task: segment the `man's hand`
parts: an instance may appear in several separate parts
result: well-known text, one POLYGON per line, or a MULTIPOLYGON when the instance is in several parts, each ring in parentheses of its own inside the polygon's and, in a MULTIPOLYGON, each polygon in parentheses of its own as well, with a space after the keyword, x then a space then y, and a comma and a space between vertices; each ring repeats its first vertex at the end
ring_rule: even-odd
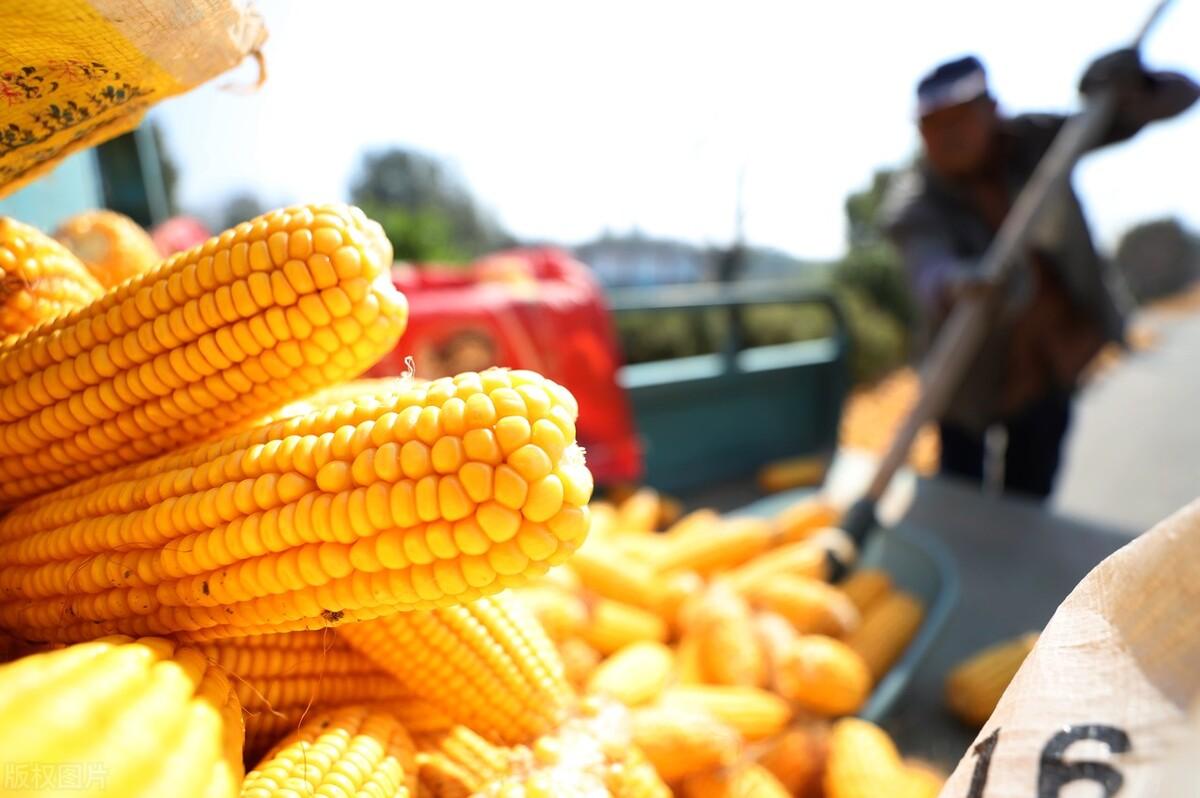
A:
POLYGON ((1122 48, 1099 57, 1086 69, 1080 81, 1079 90, 1084 96, 1090 96, 1104 90, 1113 90, 1120 96, 1127 96, 1144 91, 1151 81, 1150 77, 1142 63, 1139 52, 1132 48, 1122 48))

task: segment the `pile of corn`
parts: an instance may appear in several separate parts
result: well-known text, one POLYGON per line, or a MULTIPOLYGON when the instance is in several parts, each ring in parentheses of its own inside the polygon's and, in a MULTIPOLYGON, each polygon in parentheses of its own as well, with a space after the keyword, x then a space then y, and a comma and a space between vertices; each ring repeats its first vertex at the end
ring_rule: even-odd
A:
POLYGON ((828 550, 853 558, 852 543, 832 525, 837 515, 819 500, 801 502, 772 519, 722 517, 709 510, 695 511, 658 530, 676 508, 647 489, 614 503, 594 502, 590 537, 566 563, 514 591, 557 644, 571 682, 587 696, 615 699, 631 708, 632 738, 678 796, 792 795, 843 798, 872 795, 936 795, 941 782, 923 767, 903 762, 884 733, 862 721, 842 719, 862 708, 874 685, 903 652, 923 619, 923 606, 878 570, 860 569, 838 587, 827 582, 828 550), (874 787, 862 788, 851 774, 870 761, 874 787))
MULTIPOLYGON (((890 444, 896 432, 916 403, 920 390, 919 374, 911 368, 900 369, 873 386, 857 390, 849 397, 844 407, 839 435, 839 446, 846 448, 855 449, 882 456, 890 444)), ((940 458, 940 442, 935 425, 928 425, 920 431, 911 448, 908 463, 918 474, 927 475, 937 472, 940 458)))
POLYGON ((576 796, 626 798, 688 796, 933 795, 935 778, 900 758, 890 740, 871 724, 833 717, 854 713, 920 622, 921 607, 877 573, 863 571, 839 590, 822 581, 826 547, 846 548, 824 506, 804 506, 768 522, 692 514, 656 536, 664 508, 652 493, 638 492, 618 507, 589 504, 593 484, 575 440, 576 401, 565 389, 531 372, 495 369, 434 380, 355 380, 400 340, 408 306, 390 282, 391 248, 378 225, 346 205, 313 205, 267 213, 147 269, 143 249, 121 254, 129 233, 108 235, 101 281, 59 243, 15 222, 0 223, 0 322, 0 662, 0 734, 4 795, 326 797, 576 796), (594 543, 580 549, 597 515, 594 543))

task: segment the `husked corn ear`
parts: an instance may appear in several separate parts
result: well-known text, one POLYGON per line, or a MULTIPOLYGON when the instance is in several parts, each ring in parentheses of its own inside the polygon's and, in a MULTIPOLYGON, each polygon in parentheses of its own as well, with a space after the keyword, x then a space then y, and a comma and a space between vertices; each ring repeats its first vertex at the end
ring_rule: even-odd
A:
POLYGON ((792 710, 787 701, 771 692, 760 688, 743 686, 694 684, 670 687, 663 693, 662 702, 667 705, 702 710, 734 728, 747 740, 758 740, 779 733, 792 717, 792 710))
MULTIPOLYGON (((242 776, 242 716, 228 679, 220 669, 210 667, 201 653, 160 638, 111 637, 31 656, 0 667, 0 741, 6 762, 35 764, 60 775, 81 762, 90 765, 71 796, 173 796, 205 798, 236 795, 242 776)), ((25 785, 5 779, 4 796, 43 796, 63 785, 47 785, 31 777, 25 785)))
POLYGON ((869 722, 854 718, 845 718, 836 722, 831 730, 824 782, 825 798, 876 798, 880 796, 901 796, 906 786, 907 773, 893 742, 883 730, 869 722))
POLYGON ((668 705, 640 707, 631 713, 633 741, 649 760, 663 779, 668 782, 676 782, 688 776, 733 763, 740 753, 741 739, 736 730, 701 709, 668 705))
POLYGON ((766 656, 753 627, 750 607, 742 597, 727 587, 717 584, 712 587, 685 612, 687 633, 695 638, 701 670, 705 681, 717 684, 765 686, 767 679, 767 663, 766 656))
POLYGON ((191 640, 324 627, 408 609, 437 607, 469 600, 518 584, 567 558, 586 536, 591 478, 574 443, 575 402, 567 391, 533 373, 489 370, 412 386, 398 378, 384 392, 270 424, 83 481, 15 508, 0 523, 0 625, 32 640, 78 640, 109 632, 176 634, 191 640))
POLYGON ((684 608, 702 594, 706 586, 703 578, 694 571, 674 571, 666 574, 661 574, 657 578, 661 586, 661 595, 657 612, 673 631, 681 626, 681 614, 684 608))
POLYGON ((808 539, 821 530, 836 526, 840 520, 840 514, 838 510, 821 497, 814 497, 797 503, 779 513, 774 519, 779 535, 784 542, 794 542, 808 539))
POLYGON ((794 642, 774 673, 775 688, 780 695, 814 713, 825 716, 840 716, 858 711, 869 696, 872 684, 872 678, 866 664, 858 653, 840 641, 822 635, 803 635, 794 642))
POLYGON ((769 748, 759 757, 759 763, 773 774, 791 794, 800 798, 815 798, 821 786, 821 780, 827 755, 828 729, 824 723, 814 723, 792 728, 770 741, 769 748))
POLYGON ((361 706, 351 706, 314 714, 300 728, 277 745, 246 777, 241 790, 241 798, 286 798, 315 795, 331 798, 350 798, 360 796, 385 796, 389 798, 415 798, 417 770, 412 740, 398 720, 385 712, 361 706))
POLYGON ((938 798, 944 786, 946 777, 932 767, 921 763, 905 762, 905 783, 903 793, 904 798, 938 798))
POLYGON ((964 723, 978 728, 983 726, 994 711, 1002 695, 1033 648, 1039 636, 1035 633, 1028 633, 1018 638, 997 643, 980 651, 958 665, 947 676, 945 686, 946 704, 964 723))
POLYGON ((110 288, 130 277, 148 272, 156 267, 162 259, 156 246, 148 233, 129 217, 110 210, 93 210, 71 216, 55 232, 55 238, 79 258, 104 289, 110 288))
POLYGON ((578 689, 583 689, 591 675, 602 659, 602 654, 581 638, 568 638, 557 643, 557 648, 564 665, 564 672, 569 683, 578 689))
POLYGON ((701 656, 698 638, 685 632, 678 641, 675 650, 675 682, 682 684, 700 684, 705 682, 706 677, 701 656))
POLYGON ((592 604, 589 622, 583 631, 582 638, 602 654, 609 655, 634 642, 643 641, 665 642, 669 631, 666 623, 657 615, 647 610, 620 602, 600 598, 592 604))
POLYGON ((211 436, 330 383, 356 377, 395 345, 407 322, 407 302, 389 281, 391 250, 380 228, 356 209, 338 204, 283 209, 242 224, 192 249, 172 256, 151 272, 126 281, 89 304, 14 337, 0 351, 0 507, 31 497, 211 436))
POLYGON ((394 676, 404 687, 454 720, 497 742, 522 743, 557 726, 565 717, 574 697, 557 651, 538 624, 510 594, 499 594, 457 606, 427 611, 400 612, 377 620, 344 626, 338 631, 356 648, 394 676))
POLYGON ((811 578, 786 574, 777 574, 747 588, 744 592, 749 595, 756 605, 787 618, 801 634, 821 634, 838 637, 843 636, 857 627, 860 621, 860 615, 854 603, 837 588, 827 583, 811 578))
POLYGON ((551 640, 558 641, 577 636, 587 623, 588 609, 584 601, 580 596, 549 583, 539 583, 513 589, 514 595, 520 602, 539 622, 551 640))
POLYGON ((722 518, 717 512, 709 508, 700 508, 681 517, 666 530, 660 537, 669 540, 695 535, 708 534, 722 523, 722 518))
POLYGON ((865 613, 872 605, 890 592, 894 587, 890 576, 886 572, 879 569, 862 568, 856 570, 847 577, 839 586, 842 591, 856 606, 861 613, 865 613))
POLYGON ((682 792, 683 798, 792 798, 791 794, 786 788, 769 770, 758 764, 747 763, 694 776, 684 782, 682 792))
POLYGON ((674 666, 674 657, 670 648, 659 642, 643 641, 628 645, 600 664, 592 673, 587 683, 587 692, 595 694, 609 696, 630 707, 653 702, 665 688, 672 674, 674 666))
POLYGON ((616 532, 651 532, 658 528, 663 508, 663 500, 653 488, 640 488, 617 506, 616 532))
POLYGON ((691 570, 707 575, 735 567, 761 553, 771 546, 774 530, 769 521, 757 518, 740 518, 723 521, 716 529, 702 530, 670 538, 670 545, 662 552, 657 563, 660 571, 691 570))
POLYGON ((599 596, 654 611, 663 603, 664 597, 663 583, 651 566, 624 558, 603 540, 589 541, 567 561, 567 565, 578 577, 583 587, 599 596))
POLYGON ((414 735, 419 782, 422 794, 427 794, 431 798, 469 798, 488 783, 505 775, 512 763, 513 757, 509 750, 495 746, 465 726, 456 725, 442 732, 414 735))
POLYGON ((205 656, 209 662, 241 679, 266 678, 327 674, 331 675, 377 673, 379 668, 330 630, 318 630, 247 636, 193 644, 194 648, 205 656))
POLYGON ((860 654, 870 669, 873 679, 878 680, 887 672, 907 647, 919 628, 924 617, 924 606, 914 597, 902 591, 897 591, 886 596, 873 604, 864 616, 858 628, 845 637, 845 642, 860 654))
POLYGON ((7 217, 0 217, 0 337, 18 334, 84 306, 93 301, 103 293, 103 289, 76 257, 60 244, 34 228, 7 217))
POLYGON ((720 575, 720 579, 736 589, 745 592, 769 579, 782 574, 815 579, 825 579, 828 568, 828 558, 824 549, 807 541, 801 541, 780 546, 757 556, 740 566, 720 575))

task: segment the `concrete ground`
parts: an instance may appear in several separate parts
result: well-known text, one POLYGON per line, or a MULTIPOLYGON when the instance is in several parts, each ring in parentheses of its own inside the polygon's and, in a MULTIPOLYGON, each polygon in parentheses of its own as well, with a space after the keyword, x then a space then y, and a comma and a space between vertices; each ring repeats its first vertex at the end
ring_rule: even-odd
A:
POLYGON ((1151 349, 1133 354, 1085 389, 1079 398, 1063 472, 1052 504, 1057 511, 1126 530, 1132 535, 1140 533, 1200 495, 1200 313, 1150 312, 1138 320, 1160 335, 1151 349))

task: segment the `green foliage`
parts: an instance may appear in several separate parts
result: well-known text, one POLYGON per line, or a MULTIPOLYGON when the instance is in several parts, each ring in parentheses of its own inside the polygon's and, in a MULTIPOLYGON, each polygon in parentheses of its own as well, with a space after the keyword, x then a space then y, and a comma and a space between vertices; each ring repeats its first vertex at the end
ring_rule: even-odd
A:
POLYGON ((369 218, 379 222, 392 245, 396 260, 418 263, 456 263, 470 260, 470 255, 455 245, 451 223, 442 212, 435 209, 426 209, 410 211, 400 207, 367 202, 360 205, 369 218))
POLYGON ((838 285, 852 290, 894 319, 902 329, 911 330, 917 322, 917 309, 899 255, 890 244, 881 241, 873 244, 852 247, 835 268, 834 279, 838 285))
POLYGON ((449 254, 451 259, 467 258, 510 245, 512 240, 489 215, 481 209, 457 175, 437 158, 420 152, 398 147, 365 154, 360 174, 351 186, 351 198, 355 204, 388 215, 391 220, 389 236, 400 258, 402 251, 410 253, 413 260, 424 260, 427 252, 442 253, 437 260, 449 254))
POLYGON ((837 292, 845 317, 851 342, 850 365, 853 384, 872 384, 907 361, 908 336, 904 327, 890 314, 881 310, 855 289, 843 286, 837 292))
POLYGON ((892 180, 898 174, 895 169, 883 168, 875 171, 871 183, 867 188, 849 195, 845 202, 845 210, 847 218, 847 235, 850 248, 875 245, 885 239, 879 224, 879 214, 892 180))

